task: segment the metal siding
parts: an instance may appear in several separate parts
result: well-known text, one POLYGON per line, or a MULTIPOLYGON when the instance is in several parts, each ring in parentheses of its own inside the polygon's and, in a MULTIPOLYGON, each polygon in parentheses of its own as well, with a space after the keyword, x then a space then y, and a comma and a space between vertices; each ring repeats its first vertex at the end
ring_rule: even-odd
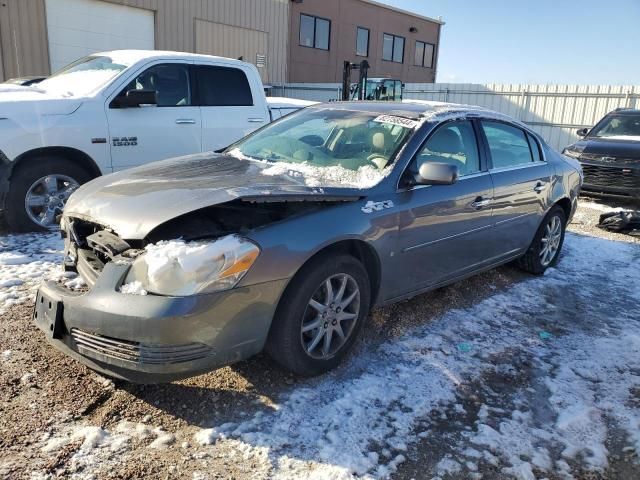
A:
MULTIPOLYGON (((196 51, 195 19, 226 24, 231 26, 267 32, 267 77, 271 82, 280 83, 286 82, 289 14, 289 0, 94 0, 141 8, 155 11, 155 48, 160 49, 190 52, 196 51)), ((2 66, 0 72, 3 78, 26 75, 50 74, 48 42, 46 28, 44 0, 4 0, 0 6, 0 41, 2 66), (12 38, 15 34, 18 49, 17 56, 12 38)))
POLYGON ((49 57, 46 26, 44 18, 44 0, 4 0, 0 5, 0 42, 2 67, 0 69, 0 77, 4 79, 21 76, 34 75, 43 75, 49 73, 49 57))

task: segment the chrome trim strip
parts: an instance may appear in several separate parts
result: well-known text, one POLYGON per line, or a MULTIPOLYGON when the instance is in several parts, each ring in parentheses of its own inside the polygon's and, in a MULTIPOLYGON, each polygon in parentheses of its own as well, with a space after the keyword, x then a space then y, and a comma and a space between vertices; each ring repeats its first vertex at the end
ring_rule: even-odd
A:
POLYGON ((527 216, 534 215, 533 213, 526 213, 504 220, 499 221, 494 224, 496 226, 511 222, 527 216))
POLYGON ((489 173, 493 174, 494 173, 506 172, 511 171, 517 170, 526 169, 542 165, 546 165, 548 163, 545 161, 538 162, 533 162, 525 164, 521 164, 512 166, 496 168, 489 169, 489 173))
POLYGON ((480 227, 453 235, 449 236, 443 238, 420 244, 404 248, 401 252, 404 253, 420 248, 428 246, 463 236, 488 229, 493 228, 493 225, 485 225, 487 226, 480 227))

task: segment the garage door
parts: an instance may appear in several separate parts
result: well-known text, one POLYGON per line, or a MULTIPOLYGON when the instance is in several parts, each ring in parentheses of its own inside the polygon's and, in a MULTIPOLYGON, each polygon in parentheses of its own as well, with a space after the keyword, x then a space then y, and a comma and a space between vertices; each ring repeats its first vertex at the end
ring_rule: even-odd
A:
POLYGON ((122 49, 154 49, 154 13, 151 11, 108 3, 97 0, 46 0, 46 12, 51 69, 54 72, 79 58, 95 52, 122 49))
POLYGON ((263 31, 196 19, 196 52, 202 54, 213 55, 230 58, 241 59, 257 66, 263 81, 268 81, 266 65, 267 60, 268 34, 263 31))

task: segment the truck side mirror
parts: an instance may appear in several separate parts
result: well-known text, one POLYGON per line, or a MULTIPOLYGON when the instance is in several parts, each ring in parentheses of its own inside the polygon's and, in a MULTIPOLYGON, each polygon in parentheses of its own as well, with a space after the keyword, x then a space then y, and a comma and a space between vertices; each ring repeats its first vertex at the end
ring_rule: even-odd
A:
POLYGON ((584 128, 577 130, 576 133, 579 137, 584 137, 588 134, 589 130, 588 128, 584 128))
POLYGON ((157 92, 154 90, 137 90, 133 89, 127 91, 124 100, 123 98, 122 106, 127 107, 139 107, 143 105, 157 105, 157 92))

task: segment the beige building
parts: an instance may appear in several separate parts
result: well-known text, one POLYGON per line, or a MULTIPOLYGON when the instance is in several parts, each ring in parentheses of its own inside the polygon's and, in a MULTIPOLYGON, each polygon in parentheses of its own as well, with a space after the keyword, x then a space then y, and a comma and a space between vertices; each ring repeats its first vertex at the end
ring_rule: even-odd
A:
POLYGON ((288 78, 290 82, 341 82, 344 60, 359 63, 366 59, 370 65, 369 77, 394 77, 406 82, 435 82, 440 32, 442 21, 421 16, 369 0, 295 0, 291 3, 288 78))
POLYGON ((366 58, 372 66, 370 76, 395 76, 407 82, 429 82, 434 80, 441 23, 366 0, 1 0, 0 5, 0 79, 34 75, 46 75, 83 56, 99 51, 129 48, 172 50, 202 53, 237 58, 256 64, 265 82, 276 84, 287 82, 336 82, 341 80, 343 60, 360 61, 366 58))
POLYGON ((0 5, 0 78, 48 74, 85 55, 99 51, 128 48, 171 50, 202 53, 243 59, 257 65, 264 82, 281 83, 287 80, 287 68, 286 57, 288 40, 289 0, 1 0, 0 5))

